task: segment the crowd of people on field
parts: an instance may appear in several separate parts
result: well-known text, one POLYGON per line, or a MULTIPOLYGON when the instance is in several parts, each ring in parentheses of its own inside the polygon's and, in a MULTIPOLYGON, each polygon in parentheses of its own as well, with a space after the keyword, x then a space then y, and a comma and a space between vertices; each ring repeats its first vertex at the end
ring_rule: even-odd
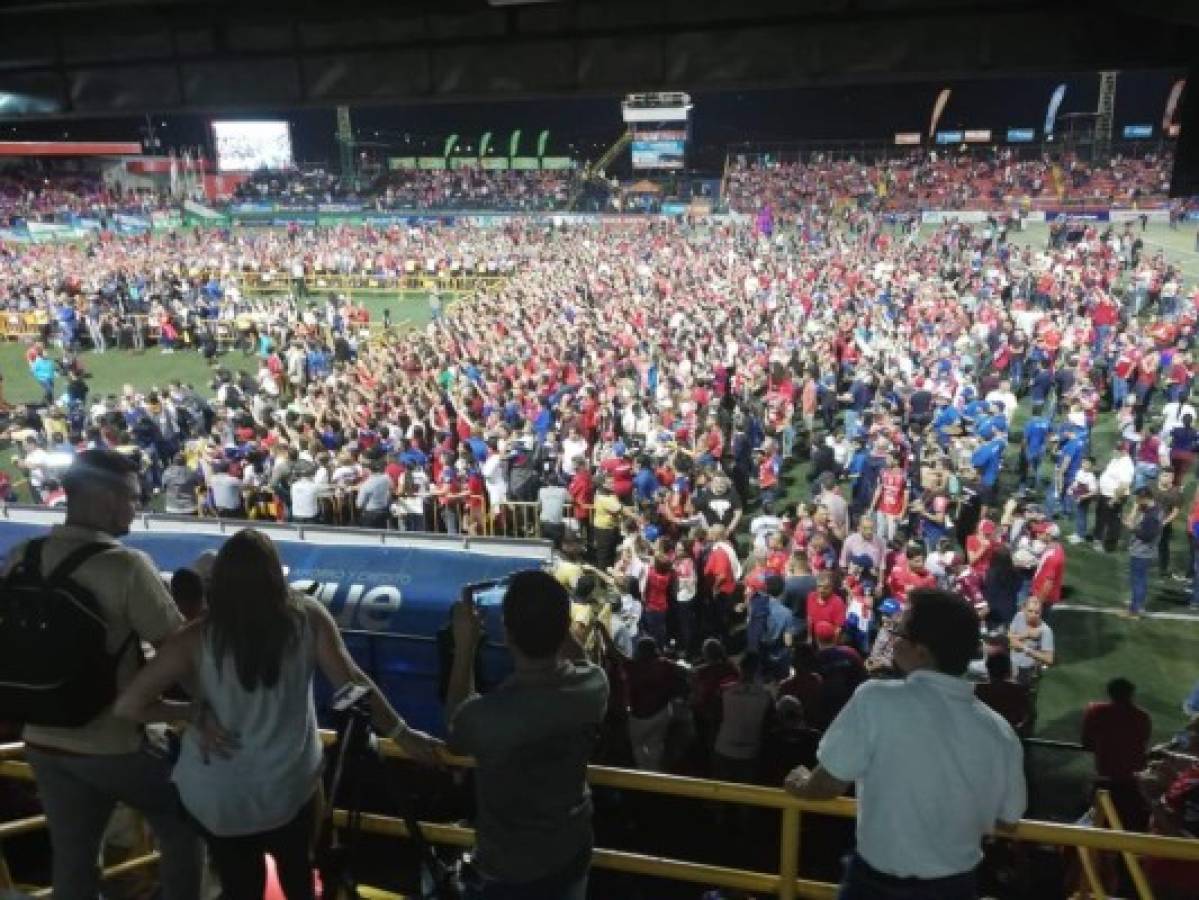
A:
MULTIPOLYGON (((578 620, 588 625, 608 683, 600 758, 773 784, 800 766, 809 774, 787 781, 797 792, 819 792, 858 776, 845 719, 827 755, 819 741, 863 688, 923 667, 976 679, 978 695, 1020 733, 1030 729, 1040 675, 1054 663, 1068 543, 1115 553, 1128 537, 1129 616, 1143 613, 1154 561, 1164 575, 1193 576, 1195 560, 1175 558, 1173 533, 1199 541, 1199 507, 1182 508, 1199 442, 1190 397, 1199 288, 1162 254, 1148 251, 1133 225, 1074 223, 1042 247, 1018 240, 1006 218, 920 233, 823 198, 814 208, 778 202, 776 219, 441 227, 212 232, 7 250, 0 254, 0 296, 11 308, 55 310, 28 361, 49 402, 12 408, 7 428, 40 501, 63 502, 61 472, 80 449, 116 449, 135 460, 142 500, 161 494, 166 511, 422 531, 544 535, 559 550, 554 572, 578 620), (131 385, 118 396, 92 397, 76 349, 89 341, 92 306, 122 322, 132 302, 156 311, 171 348, 212 354, 213 385, 131 385), (437 305, 427 326, 400 334, 378 328, 364 308, 314 289, 321 275, 479 269, 507 276, 456 302, 437 305), (985 636, 985 655, 970 661, 928 622, 916 628, 910 597, 945 589, 968 605, 969 645, 985 636), (237 286, 246 271, 278 277, 289 289, 273 301, 250 297, 237 286), (214 348, 192 321, 231 321, 235 349, 214 348), (1099 426, 1111 418, 1118 436, 1108 452, 1099 426)), ((1006 822, 1023 812, 1014 774, 992 812, 1006 822)), ((961 609, 930 602, 952 619, 961 638, 961 609)))

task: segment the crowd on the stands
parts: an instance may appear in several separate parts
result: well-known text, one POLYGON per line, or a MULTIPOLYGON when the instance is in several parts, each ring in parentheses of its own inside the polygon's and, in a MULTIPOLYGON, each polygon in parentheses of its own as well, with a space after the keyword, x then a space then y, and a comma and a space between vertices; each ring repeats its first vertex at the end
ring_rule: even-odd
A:
POLYGON ((358 190, 346 184, 344 180, 323 170, 257 173, 234 190, 233 202, 270 202, 285 206, 314 207, 320 204, 355 203, 380 211, 403 210, 478 210, 512 212, 541 212, 567 209, 574 190, 581 184, 577 170, 496 170, 477 168, 426 170, 412 168, 389 171, 358 190))
POLYGON ((56 175, 49 177, 39 171, 16 168, 0 168, 0 227, 6 227, 16 220, 33 221, 49 221, 68 214, 101 220, 117 213, 145 213, 169 207, 172 201, 153 192, 123 191, 119 186, 103 184, 99 177, 90 175, 56 175))
POLYGON ((848 159, 833 159, 817 154, 805 162, 767 162, 760 159, 737 158, 727 177, 726 197, 730 210, 753 214, 768 204, 781 214, 832 203, 863 202, 887 211, 908 212, 926 209, 988 209, 1007 212, 1032 202, 1053 201, 1059 205, 1140 206, 1163 203, 1168 194, 1173 159, 1169 154, 1132 158, 1116 156, 1106 163, 1093 164, 1070 156, 1019 159, 1009 148, 982 156, 948 150, 916 151, 905 157, 876 162, 848 159))
POLYGON ((445 170, 399 170, 391 172, 376 187, 375 205, 380 209, 483 210, 525 212, 541 212, 567 209, 573 192, 580 183, 577 170, 493 170, 465 168, 445 170))
MULTIPOLYGON (((1099 553, 1128 549, 1128 615, 1145 612, 1152 569, 1185 580, 1194 574, 1194 553, 1178 558, 1173 535, 1199 542, 1199 507, 1181 508, 1199 446, 1191 395, 1199 288, 1162 255, 1146 249, 1138 225, 1069 223, 1044 248, 1013 240, 1007 219, 944 226, 927 237, 888 224, 871 208, 833 212, 835 196, 806 197, 808 176, 799 171, 787 221, 627 222, 546 227, 511 221, 500 229, 301 229, 252 235, 221 232, 9 250, 0 255, 0 299, 12 309, 54 311, 26 358, 49 403, 11 408, 8 428, 38 501, 62 502, 61 470, 80 447, 114 447, 138 460, 143 500, 161 494, 165 511, 425 531, 544 535, 560 550, 555 571, 581 620, 598 622, 593 657, 602 660, 611 686, 600 758, 775 784, 795 765, 813 765, 819 736, 867 680, 894 677, 910 591, 943 586, 968 600, 987 651, 971 665, 980 696, 1021 733, 1030 727, 1039 675, 1055 663, 1053 610, 1065 597, 1066 545, 1090 542, 1099 553), (131 385, 119 396, 93 397, 76 351, 146 309, 167 349, 207 353, 213 360, 213 385, 131 385), (410 332, 391 333, 362 308, 318 288, 321 275, 480 269, 509 277, 453 304, 434 297, 431 322, 410 332), (290 289, 273 301, 245 296, 236 281, 245 271, 277 278, 290 289), (1098 426, 1112 419, 1117 435, 1110 449, 1098 426)), ((745 188, 751 209, 783 187, 745 188)), ((958 184, 915 166, 913 178, 958 184)))

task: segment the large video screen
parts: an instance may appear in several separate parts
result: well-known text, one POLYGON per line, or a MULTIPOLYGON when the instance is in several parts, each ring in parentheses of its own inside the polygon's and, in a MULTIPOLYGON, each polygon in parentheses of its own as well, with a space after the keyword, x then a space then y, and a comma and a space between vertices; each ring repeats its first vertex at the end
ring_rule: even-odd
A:
POLYGON ((686 137, 686 131, 679 129, 661 129, 657 130, 635 130, 631 145, 632 163, 634 169, 680 169, 684 168, 686 137))
POLYGON ((250 172, 263 169, 274 170, 285 170, 293 167, 293 157, 289 124, 285 121, 213 121, 212 126, 215 140, 217 167, 220 172, 250 172))

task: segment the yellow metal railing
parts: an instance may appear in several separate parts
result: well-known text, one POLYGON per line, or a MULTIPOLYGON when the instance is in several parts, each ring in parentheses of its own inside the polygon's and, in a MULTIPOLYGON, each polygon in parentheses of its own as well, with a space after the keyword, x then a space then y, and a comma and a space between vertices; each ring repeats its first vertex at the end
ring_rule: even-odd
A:
MULTIPOLYGON (((590 785, 658 794, 664 796, 777 810, 781 819, 779 870, 773 873, 737 869, 608 849, 595 849, 592 862, 596 868, 717 887, 765 893, 787 900, 798 898, 835 898, 837 885, 802 878, 799 870, 801 826, 803 814, 848 818, 856 816, 856 802, 845 797, 827 801, 800 800, 779 789, 591 765, 587 771, 590 785)), ((1096 820, 1107 827, 1092 827, 1023 820, 1014 829, 1001 833, 1000 838, 1077 850, 1088 893, 1076 895, 1103 900, 1106 896, 1098 854, 1118 854, 1127 866, 1139 900, 1153 900, 1152 888, 1140 867, 1139 858, 1146 857, 1199 862, 1199 840, 1124 832, 1110 796, 1103 790, 1096 796, 1096 820)), ((462 847, 474 846, 474 830, 455 825, 421 822, 421 830, 431 843, 462 847)), ((3 840, 46 827, 44 817, 38 816, 0 824, 0 891, 14 888, 3 858, 3 840)), ((23 749, 20 744, 0 745, 0 777, 32 780, 31 766, 19 759, 23 749)), ((360 826, 365 833, 403 837, 410 836, 406 823, 391 817, 366 813, 360 817, 360 826)), ((154 864, 158 855, 150 854, 123 862, 104 871, 107 878, 154 864)), ((405 758, 402 752, 391 740, 380 741, 380 753, 387 758, 405 758)), ((442 762, 451 767, 472 767, 473 760, 446 754, 442 762)), ((344 827, 350 814, 345 810, 335 810, 334 824, 344 827)), ((327 745, 336 741, 335 734, 327 731, 321 735, 327 745)), ((33 890, 34 896, 45 896, 49 892, 33 890)))

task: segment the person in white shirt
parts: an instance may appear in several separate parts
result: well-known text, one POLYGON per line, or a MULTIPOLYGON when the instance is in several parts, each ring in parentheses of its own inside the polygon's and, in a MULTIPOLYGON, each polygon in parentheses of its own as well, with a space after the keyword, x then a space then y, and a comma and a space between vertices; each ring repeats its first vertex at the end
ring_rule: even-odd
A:
POLYGON ((1094 460, 1088 457, 1083 460, 1080 470, 1076 473, 1073 483, 1068 487, 1069 497, 1068 507, 1073 509, 1075 528, 1075 533, 1068 538, 1068 543, 1077 544, 1085 541, 1088 530, 1088 513, 1098 493, 1098 480, 1094 472, 1094 460))
POLYGON ((1098 493, 1094 533, 1095 549, 1101 552, 1110 552, 1114 550, 1119 538, 1122 506, 1130 493, 1135 475, 1135 466, 1126 444, 1121 444, 1112 459, 1105 468, 1098 479, 1098 493))
POLYGON ((585 458, 588 445, 586 439, 582 437, 578 427, 572 427, 567 437, 563 440, 559 459, 561 472, 568 477, 574 474, 574 460, 585 458))
POLYGON ((971 683, 962 677, 978 647, 978 616, 967 601, 953 592, 919 588, 908 595, 908 607, 895 630, 894 663, 905 679, 870 681, 860 686, 827 730, 818 748, 816 770, 798 767, 785 779, 788 792, 805 799, 832 799, 856 782, 858 802, 856 851, 849 861, 839 897, 850 900, 887 896, 964 900, 976 898, 975 869, 982 860, 981 839, 995 830, 1014 827, 1026 810, 1027 798, 1021 742, 1005 719, 976 699, 971 683))
POLYGON ((314 473, 312 466, 304 466, 300 471, 298 476, 292 483, 290 488, 291 510, 291 520, 302 523, 316 522, 320 516, 319 501, 321 496, 328 493, 327 487, 317 484, 313 477, 314 473))
POLYGON ((752 519, 749 526, 754 548, 765 550, 770 536, 781 531, 784 522, 779 516, 775 515, 772 507, 768 503, 762 510, 760 514, 752 519))
POLYGON ((1168 442, 1174 428, 1183 424, 1184 417, 1189 414, 1194 422, 1198 417, 1195 408, 1184 400, 1166 402, 1162 410, 1162 425, 1159 433, 1163 441, 1168 442))
POLYGON ((507 455, 507 442, 494 439, 489 442, 489 452, 480 469, 488 496, 489 506, 496 511, 508 498, 508 485, 506 461, 507 455))
POLYGON ((999 388, 988 393, 985 398, 986 404, 1000 403, 1004 408, 1005 418, 1010 422, 1018 406, 1018 399, 1012 391, 1010 381, 1001 381, 999 388))

